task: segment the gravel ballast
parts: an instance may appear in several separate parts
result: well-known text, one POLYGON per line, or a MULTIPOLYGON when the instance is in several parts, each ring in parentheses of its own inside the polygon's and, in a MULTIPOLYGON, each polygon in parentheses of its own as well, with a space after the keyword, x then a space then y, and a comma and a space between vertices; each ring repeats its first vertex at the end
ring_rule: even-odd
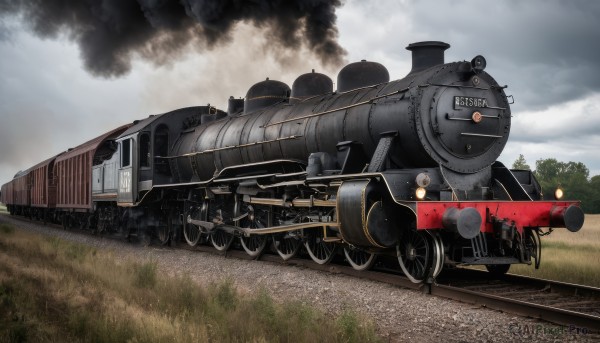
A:
POLYGON ((595 341, 600 338, 597 334, 577 332, 575 327, 557 326, 549 323, 433 296, 416 291, 349 276, 313 270, 301 267, 261 261, 245 260, 198 251, 191 251, 177 248, 145 247, 110 238, 106 238, 50 227, 0 214, 0 223, 7 223, 23 229, 113 251, 117 258, 130 258, 141 262, 149 260, 156 261, 161 272, 168 275, 187 274, 200 286, 226 279, 231 280, 242 293, 252 293, 264 288, 278 301, 293 299, 311 304, 327 313, 339 313, 345 308, 349 308, 373 320, 385 342, 503 342, 532 340, 538 342, 595 341))

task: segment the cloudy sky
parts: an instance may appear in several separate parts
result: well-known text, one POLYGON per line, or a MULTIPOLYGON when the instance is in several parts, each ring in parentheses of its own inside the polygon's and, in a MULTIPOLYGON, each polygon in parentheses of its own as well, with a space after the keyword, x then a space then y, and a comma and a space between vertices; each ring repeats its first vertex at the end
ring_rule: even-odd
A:
POLYGON ((488 61, 487 69, 515 100, 511 136, 500 160, 510 166, 521 152, 532 167, 537 159, 553 157, 561 161, 583 162, 590 170, 591 177, 600 173, 600 69, 600 1, 556 1, 483 1, 469 0, 435 1, 387 0, 369 1, 347 0, 335 9, 338 45, 348 53, 339 60, 326 59, 308 44, 272 44, 281 32, 250 21, 233 24, 225 38, 211 45, 196 41, 173 48, 176 53, 147 58, 147 50, 127 54, 129 64, 115 72, 105 73, 87 63, 95 56, 79 44, 73 32, 62 30, 40 35, 40 29, 8 8, 10 1, 0 0, 0 10, 6 11, 0 20, 0 184, 7 182, 16 172, 122 124, 154 114, 186 106, 211 104, 224 107, 229 96, 243 97, 252 84, 267 77, 291 84, 297 75, 315 69, 335 78, 343 63, 366 59, 380 62, 388 68, 392 79, 402 78, 410 69, 410 54, 405 48, 409 43, 427 40, 439 40, 452 44, 446 55, 446 61, 469 60, 481 53, 488 61))

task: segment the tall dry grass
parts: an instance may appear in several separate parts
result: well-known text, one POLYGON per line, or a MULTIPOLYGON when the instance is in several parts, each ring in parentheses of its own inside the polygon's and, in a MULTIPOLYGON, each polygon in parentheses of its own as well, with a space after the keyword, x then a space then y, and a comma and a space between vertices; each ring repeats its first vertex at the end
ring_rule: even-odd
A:
POLYGON ((584 226, 579 232, 573 233, 565 229, 556 229, 549 235, 542 238, 542 253, 540 269, 536 270, 531 266, 519 265, 513 265, 509 271, 512 273, 529 276, 600 287, 600 215, 586 215, 584 226))
POLYGON ((277 303, 264 290, 255 295, 240 294, 230 281, 201 287, 188 277, 166 277, 158 270, 156 261, 137 263, 133 261, 117 261, 111 252, 100 250, 54 238, 46 238, 17 230, 9 226, 0 224, 0 342, 48 342, 61 341, 84 342, 312 342, 371 342, 379 340, 371 322, 348 310, 334 318, 297 301, 277 303))

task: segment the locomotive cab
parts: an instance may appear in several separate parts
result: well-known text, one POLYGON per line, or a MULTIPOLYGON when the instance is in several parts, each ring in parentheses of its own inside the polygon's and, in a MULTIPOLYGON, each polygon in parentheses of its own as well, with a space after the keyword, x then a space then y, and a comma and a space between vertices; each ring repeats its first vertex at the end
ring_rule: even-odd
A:
MULTIPOLYGON (((216 110, 209 106, 199 106, 181 109, 158 115, 152 115, 145 119, 134 122, 130 128, 118 137, 117 141, 119 145, 120 162, 117 166, 119 183, 118 191, 119 203, 134 205, 140 201, 147 192, 158 186, 172 184, 177 181, 172 172, 170 152, 177 140, 182 130, 188 130, 200 124, 206 115, 215 116, 216 110)), ((222 116, 224 112, 219 111, 222 116)))

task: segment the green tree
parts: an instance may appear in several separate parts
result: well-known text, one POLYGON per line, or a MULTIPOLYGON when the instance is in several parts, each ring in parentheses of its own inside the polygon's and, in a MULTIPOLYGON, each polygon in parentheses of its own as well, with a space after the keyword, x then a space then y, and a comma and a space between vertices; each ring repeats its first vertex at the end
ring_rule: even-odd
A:
POLYGON ((527 163, 525 159, 523 154, 520 154, 519 157, 515 161, 512 166, 512 169, 525 170, 531 170, 530 166, 527 163))
MULTIPOLYGON (((552 199, 552 194, 557 187, 561 187, 565 193, 565 199, 581 201, 583 210, 587 213, 596 213, 600 211, 600 208, 596 207, 594 201, 594 195, 589 178, 589 170, 582 162, 561 162, 553 158, 541 159, 536 161, 536 169, 534 173, 543 190, 545 199, 552 199)), ((600 188, 600 178, 596 181, 600 188)))
POLYGON ((588 213, 600 213, 600 175, 597 175, 592 177, 589 183, 589 188, 591 195, 590 203, 591 211, 588 213))

